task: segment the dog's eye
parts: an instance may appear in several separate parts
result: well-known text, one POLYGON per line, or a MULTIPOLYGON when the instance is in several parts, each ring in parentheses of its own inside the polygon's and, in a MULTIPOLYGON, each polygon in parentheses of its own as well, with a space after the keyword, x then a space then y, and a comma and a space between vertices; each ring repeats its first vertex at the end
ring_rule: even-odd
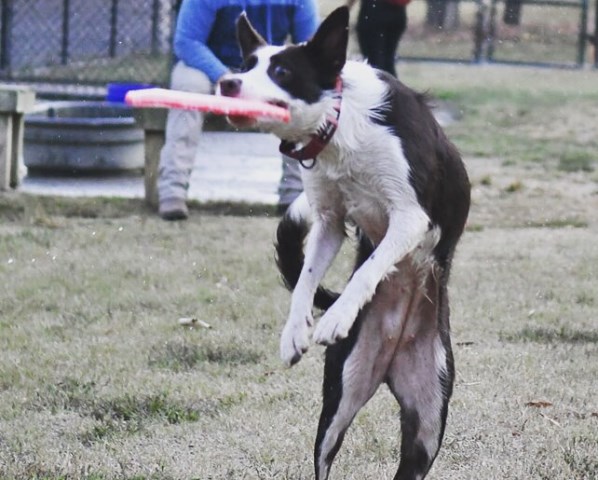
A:
POLYGON ((273 71, 273 75, 276 80, 280 81, 284 81, 288 80, 291 76, 291 71, 288 69, 282 66, 279 65, 274 67, 273 71))
POLYGON ((254 68, 257 64, 257 58, 255 55, 251 55, 246 59, 245 60, 242 66, 242 72, 246 72, 254 68))

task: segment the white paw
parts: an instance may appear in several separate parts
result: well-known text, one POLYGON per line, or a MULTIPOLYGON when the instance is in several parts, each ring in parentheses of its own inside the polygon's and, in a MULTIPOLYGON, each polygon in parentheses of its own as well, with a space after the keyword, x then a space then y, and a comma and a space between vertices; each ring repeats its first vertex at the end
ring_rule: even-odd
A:
POLYGON ((309 347, 309 328, 313 323, 313 319, 310 315, 306 315, 298 319, 289 319, 286 324, 281 335, 280 352, 283 363, 288 367, 292 366, 298 362, 309 347))
POLYGON ((316 343, 324 345, 331 345, 342 339, 347 337, 350 329, 354 322, 358 312, 353 313, 351 309, 343 308, 336 308, 338 301, 322 316, 313 334, 313 339, 316 343))

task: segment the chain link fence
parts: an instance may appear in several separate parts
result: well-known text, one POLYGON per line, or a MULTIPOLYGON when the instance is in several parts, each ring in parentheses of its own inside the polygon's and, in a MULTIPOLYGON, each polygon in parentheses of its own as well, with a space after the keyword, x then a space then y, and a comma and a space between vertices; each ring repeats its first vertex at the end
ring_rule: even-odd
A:
POLYGON ((594 37, 587 34, 592 29, 594 6, 587 0, 429 0, 423 1, 417 0, 410 3, 408 9, 409 22, 407 30, 399 45, 399 57, 404 60, 429 60, 480 63, 502 63, 577 68, 595 60, 594 37), (588 56, 588 45, 591 49, 588 56))
MULTIPOLYGON (((173 57, 171 44, 179 0, 0 0, 0 81, 103 86, 111 82, 138 82, 167 86, 173 57)), ((469 63, 490 62, 579 66, 592 61, 598 66, 596 27, 598 17, 592 0, 415 0, 408 5, 408 28, 399 47, 399 58, 405 60, 453 61, 469 63), (593 25, 594 36, 587 34, 593 25), (586 54, 587 44, 592 49, 586 54)), ((321 0, 322 17, 345 0, 321 0)), ((350 51, 359 54, 353 34, 350 51)))
POLYGON ((59 83, 104 84, 108 82, 132 81, 167 85, 171 60, 171 42, 176 12, 176 0, 1 0, 0 40, 0 78, 13 81, 36 81, 59 83))
POLYGON ((513 64, 574 66, 581 67, 587 61, 591 62, 587 47, 593 42, 588 34, 590 9, 588 0, 504 0, 491 0, 489 12, 489 26, 487 42, 487 61, 513 64))

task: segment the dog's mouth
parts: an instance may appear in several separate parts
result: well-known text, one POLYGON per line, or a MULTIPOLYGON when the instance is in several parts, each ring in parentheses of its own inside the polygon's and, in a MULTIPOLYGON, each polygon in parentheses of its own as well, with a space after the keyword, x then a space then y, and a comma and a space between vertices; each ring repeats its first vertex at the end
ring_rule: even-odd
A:
MULTIPOLYGON (((255 126, 258 122, 258 118, 239 115, 228 115, 227 118, 229 122, 235 127, 240 128, 250 128, 255 126)), ((274 99, 270 100, 265 100, 264 103, 284 109, 288 111, 289 109, 289 104, 281 100, 274 99)))
POLYGON ((244 116, 240 115, 227 115, 227 119, 230 124, 237 128, 250 128, 256 125, 257 119, 253 117, 244 116))
POLYGON ((289 104, 281 100, 267 100, 266 103, 267 103, 274 106, 285 109, 285 110, 289 110, 289 104))

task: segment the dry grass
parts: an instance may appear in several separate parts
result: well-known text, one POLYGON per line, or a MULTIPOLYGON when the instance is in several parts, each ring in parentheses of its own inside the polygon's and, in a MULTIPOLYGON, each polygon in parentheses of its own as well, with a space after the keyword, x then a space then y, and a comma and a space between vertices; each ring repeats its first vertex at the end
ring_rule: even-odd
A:
MULTIPOLYGON (((47 199, 4 194, 0 198, 0 421, 0 479, 304 479, 312 478, 311 451, 320 405, 322 348, 316 347, 292 370, 282 368, 278 359, 278 339, 289 301, 274 267, 272 243, 276 220, 266 215, 221 215, 218 208, 195 208, 189 222, 174 225, 161 222, 138 202, 47 199), (179 317, 197 317, 213 328, 182 328, 179 317)), ((473 205, 468 228, 455 258, 451 288, 457 379, 444 446, 429 479, 595 479, 598 471, 597 337, 598 193, 593 140, 587 126, 595 117, 595 78, 591 72, 548 72, 540 79, 533 70, 411 65, 402 69, 405 80, 421 89, 429 88, 461 113, 462 119, 448 129, 464 152, 473 183, 473 205), (564 142, 586 155, 581 168, 563 169, 558 155, 564 142), (560 123, 572 117, 576 123, 564 129, 560 123), (520 107, 527 113, 508 121, 520 107), (538 148, 548 156, 536 160, 538 148)), ((392 478, 398 461, 399 429, 397 405, 383 388, 356 419, 333 470, 333 479, 392 478)), ((330 281, 338 282, 352 256, 348 248, 330 281)))

